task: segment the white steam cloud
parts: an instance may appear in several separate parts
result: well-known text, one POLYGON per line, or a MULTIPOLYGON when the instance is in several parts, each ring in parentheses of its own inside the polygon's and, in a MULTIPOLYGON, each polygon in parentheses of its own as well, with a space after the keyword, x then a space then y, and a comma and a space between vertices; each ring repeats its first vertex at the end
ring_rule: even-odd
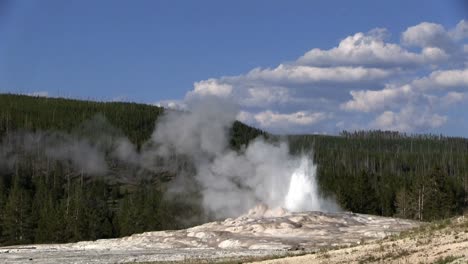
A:
MULTIPOLYGON (((158 146, 158 155, 174 152, 178 155, 188 155, 194 162, 196 173, 195 179, 201 189, 203 205, 206 210, 213 213, 218 217, 236 216, 245 213, 259 203, 263 203, 271 208, 282 207, 292 211, 318 210, 325 211, 334 211, 339 209, 331 200, 323 199, 319 194, 316 183, 316 167, 308 156, 296 157, 290 155, 288 146, 285 142, 275 143, 270 143, 262 139, 256 139, 239 152, 231 150, 229 146, 229 130, 235 120, 238 110, 233 104, 225 100, 217 98, 192 101, 190 105, 191 112, 171 112, 159 121, 152 137, 153 142, 158 146)), ((177 193, 185 190, 177 186, 177 193)))

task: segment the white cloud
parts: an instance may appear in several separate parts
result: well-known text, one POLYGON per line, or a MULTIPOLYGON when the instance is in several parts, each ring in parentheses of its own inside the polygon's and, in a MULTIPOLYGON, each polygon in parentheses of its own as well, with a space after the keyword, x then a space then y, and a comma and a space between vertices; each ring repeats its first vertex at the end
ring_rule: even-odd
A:
POLYGON ((468 38, 468 21, 464 20, 461 20, 451 32, 449 33, 452 38, 456 40, 462 40, 466 38, 468 38))
POLYGON ((284 87, 266 86, 257 86, 248 88, 247 89, 247 94, 243 98, 239 100, 239 103, 246 106, 266 106, 277 103, 281 104, 286 103, 292 100, 288 89, 284 87))
POLYGON ((385 108, 393 105, 395 102, 408 97, 412 94, 412 87, 409 85, 405 85, 400 87, 388 87, 382 90, 375 91, 371 90, 351 91, 350 93, 354 99, 344 103, 339 106, 344 110, 351 111, 355 111, 368 112, 385 108))
POLYGON ((267 68, 257 67, 243 74, 232 76, 223 76, 195 82, 192 90, 188 92, 183 102, 165 102, 167 106, 174 107, 186 103, 195 98, 209 96, 220 97, 237 102, 242 110, 237 117, 242 121, 270 131, 294 132, 299 131, 322 131, 335 132, 339 129, 383 128, 414 132, 438 128, 450 122, 450 111, 455 111, 456 106, 467 100, 468 88, 468 44, 464 41, 468 36, 468 23, 463 20, 450 30, 439 24, 425 22, 407 28, 401 35, 399 42, 393 43, 387 41, 388 32, 384 29, 375 29, 365 33, 360 32, 343 38, 337 46, 326 49, 313 48, 294 61, 280 63, 275 67, 267 68))
POLYGON ((381 114, 372 122, 371 127, 380 129, 385 130, 394 130, 408 132, 421 131, 425 131, 432 128, 437 128, 441 126, 447 122, 447 117, 437 114, 432 113, 426 109, 420 110, 422 109, 410 106, 409 106, 402 109, 398 112, 386 111, 381 114))
POLYGON ((239 112, 236 117, 236 119, 242 122, 250 124, 255 123, 255 119, 253 114, 249 112, 245 111, 239 111, 239 112))
POLYGON ((239 120, 246 122, 251 122, 253 121, 261 126, 261 127, 278 129, 276 128, 283 128, 291 125, 296 126, 308 126, 317 123, 326 119, 328 115, 322 112, 318 112, 314 113, 306 111, 302 111, 291 113, 279 113, 268 110, 254 114, 243 111, 238 115, 239 120))
POLYGON ((402 33, 402 40, 403 44, 411 46, 424 47, 433 47, 446 48, 452 45, 452 41, 448 33, 442 25, 433 23, 424 22, 415 26, 409 27, 406 31, 402 33))
POLYGON ((432 73, 431 74, 428 80, 426 78, 424 81, 433 83, 434 85, 447 88, 448 87, 463 87, 468 89, 468 68, 466 69, 461 69, 441 71, 436 71, 432 73))
POLYGON ((449 106, 462 102, 467 99, 467 95, 466 93, 454 92, 450 92, 448 93, 442 97, 438 98, 441 106, 449 106))
POLYGON ((194 96, 213 96, 226 97, 231 94, 233 88, 230 84, 223 83, 216 79, 211 78, 211 79, 201 81, 197 82, 194 83, 194 90, 188 94, 189 97, 194 96))
POLYGON ((342 104, 341 108, 347 111, 356 111, 369 113, 384 110, 371 122, 370 127, 388 130, 394 130, 411 132, 418 131, 425 131, 443 126, 449 118, 447 115, 437 113, 437 111, 444 111, 468 99, 465 92, 458 92, 453 89, 459 89, 468 90, 468 69, 459 69, 457 70, 433 71, 429 76, 417 79, 407 84, 400 86, 388 86, 381 90, 374 91, 370 90, 354 91, 351 92, 353 99, 342 104))
POLYGON ((280 64, 279 66, 273 69, 262 69, 258 68, 251 71, 245 77, 250 80, 263 80, 268 82, 279 83, 305 84, 325 82, 334 82, 338 83, 349 82, 355 82, 387 78, 393 71, 374 68, 354 67, 317 67, 298 65, 288 65, 280 64))
MULTIPOLYGON (((447 58, 445 54, 442 50, 427 50, 421 53, 414 53, 404 49, 400 45, 392 43, 385 43, 384 38, 385 34, 374 34, 375 30, 366 34, 360 32, 346 38, 341 41, 338 46, 329 50, 313 49, 308 52, 298 59, 298 63, 305 65, 322 66, 355 65, 353 66, 392 67, 404 67, 410 65, 420 65, 426 63, 435 63, 447 58)), ((377 31, 382 31, 382 28, 377 31)))
POLYGON ((216 96, 226 98, 231 98, 243 106, 252 107, 267 107, 276 104, 281 104, 296 103, 304 100, 295 96, 295 92, 292 91, 292 87, 302 87, 299 89, 306 90, 312 86, 329 85, 341 85, 345 88, 351 84, 370 83, 385 80, 394 74, 395 70, 359 67, 318 67, 287 64, 281 64, 275 68, 256 68, 244 75, 222 77, 218 79, 210 79, 194 83, 194 89, 185 95, 187 99, 199 96, 216 96))
MULTIPOLYGON (((381 90, 359 90, 350 92, 352 99, 340 105, 341 109, 348 111, 354 111, 369 112, 402 105, 418 96, 421 97, 431 97, 429 93, 435 90, 444 90, 458 88, 468 89, 468 69, 459 69, 457 70, 434 71, 427 77, 417 79, 408 84, 397 86, 389 85, 381 90)), ((461 93, 452 92, 446 93, 444 104, 451 102, 453 104, 461 101, 461 93)), ((443 102, 436 100, 432 100, 432 102, 443 102)))
POLYGON ((425 47, 424 49, 423 47, 422 54, 423 58, 425 58, 427 63, 436 62, 445 61, 449 59, 449 55, 443 50, 437 47, 425 47))

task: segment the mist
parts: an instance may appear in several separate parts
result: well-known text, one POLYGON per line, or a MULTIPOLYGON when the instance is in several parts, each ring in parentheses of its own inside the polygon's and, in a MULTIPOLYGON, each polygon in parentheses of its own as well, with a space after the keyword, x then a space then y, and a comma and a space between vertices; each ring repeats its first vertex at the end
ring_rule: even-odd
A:
MULTIPOLYGON (((19 161, 25 156, 38 158, 36 159, 44 158, 50 161, 60 161, 68 163, 74 170, 84 174, 93 175, 103 175, 107 173, 108 168, 103 150, 86 138, 78 137, 73 135, 57 132, 45 132, 41 131, 35 132, 27 132, 23 131, 6 135, 3 139, 0 145, 0 168, 8 170, 12 170, 19 161)), ((36 165, 41 164, 45 163, 36 163, 36 165)))

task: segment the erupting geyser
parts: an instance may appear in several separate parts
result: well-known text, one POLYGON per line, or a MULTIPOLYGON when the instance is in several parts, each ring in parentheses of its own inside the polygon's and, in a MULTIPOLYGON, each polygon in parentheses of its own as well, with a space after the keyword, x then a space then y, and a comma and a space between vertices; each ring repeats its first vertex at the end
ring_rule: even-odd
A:
POLYGON ((284 205, 287 210, 295 212, 295 211, 316 210, 320 210, 320 205, 318 204, 317 191, 315 180, 316 167, 307 157, 303 156, 300 163, 299 167, 293 172, 290 179, 289 188, 285 198, 284 205))
POLYGON ((243 215, 260 203, 272 209, 279 208, 284 208, 291 212, 308 211, 336 211, 337 207, 333 201, 324 199, 319 194, 315 178, 316 168, 310 155, 303 155, 302 158, 291 154, 288 142, 271 140, 260 137, 251 141, 239 150, 233 150, 230 146, 230 132, 238 112, 236 106, 226 100, 218 98, 194 99, 189 112, 169 112, 159 119, 152 138, 154 148, 147 151, 134 159, 144 162, 145 167, 150 169, 159 166, 147 161, 152 161, 154 156, 165 157, 187 157, 193 165, 193 169, 185 164, 175 164, 179 159, 168 159, 169 166, 177 170, 173 173, 178 176, 171 183, 168 195, 178 195, 182 193, 200 193, 202 206, 205 211, 219 219, 243 215))
MULTIPOLYGON (((336 212, 341 210, 333 200, 322 197, 319 193, 316 181, 316 175, 317 167, 308 156, 303 155, 299 158, 295 158, 291 157, 288 161, 282 163, 283 169, 281 175, 276 175, 276 180, 281 180, 281 184, 272 185, 275 188, 270 189, 270 193, 281 197, 281 200, 267 199, 260 199, 261 202, 247 212, 248 217, 278 217, 295 212, 314 211, 336 212)), ((269 181, 266 179, 261 179, 265 182, 269 181)), ((264 197, 270 197, 268 195, 264 197)))

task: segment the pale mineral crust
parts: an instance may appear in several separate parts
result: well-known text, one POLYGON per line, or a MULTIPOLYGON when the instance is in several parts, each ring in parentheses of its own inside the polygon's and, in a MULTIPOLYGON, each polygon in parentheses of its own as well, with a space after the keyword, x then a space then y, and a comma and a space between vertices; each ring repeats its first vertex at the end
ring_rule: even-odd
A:
POLYGON ((308 212, 292 213, 280 208, 271 210, 260 204, 247 214, 234 219, 230 218, 223 221, 212 222, 183 230, 169 231, 147 232, 117 239, 106 239, 65 244, 56 244, 17 246, 0 248, 0 263, 119 263, 145 261, 178 261, 188 259, 208 259, 231 258, 250 256, 282 255, 292 251, 304 251, 311 252, 316 251, 323 247, 358 244, 365 240, 379 239, 398 232, 418 226, 418 222, 406 220, 350 213, 336 213, 308 212))

